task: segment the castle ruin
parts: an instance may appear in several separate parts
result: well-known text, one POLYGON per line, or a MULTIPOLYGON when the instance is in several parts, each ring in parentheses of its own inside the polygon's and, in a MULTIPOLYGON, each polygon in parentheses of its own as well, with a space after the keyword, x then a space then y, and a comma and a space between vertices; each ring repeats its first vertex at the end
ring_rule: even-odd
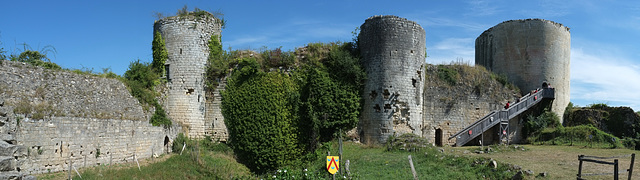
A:
POLYGON ((422 100, 424 75, 422 72, 424 68, 426 49, 425 30, 415 22, 395 16, 374 16, 367 19, 360 28, 359 41, 364 68, 367 74, 363 96, 364 102, 361 117, 359 123, 359 133, 362 141, 366 143, 384 143, 390 135, 398 135, 406 133, 422 134, 422 100))
MULTIPOLYGON (((226 139, 226 128, 224 125, 224 119, 220 112, 220 103, 219 88, 212 93, 207 93, 205 88, 205 75, 209 51, 208 43, 212 36, 221 36, 221 23, 212 15, 207 12, 202 15, 179 15, 158 20, 154 24, 154 32, 160 32, 164 40, 168 54, 168 58, 165 67, 165 76, 168 82, 167 98, 165 104, 168 116, 174 121, 183 125, 186 130, 185 134, 193 138, 201 138, 205 136, 213 136, 214 129, 221 131, 215 133, 217 139, 226 139)), ((225 87, 222 83, 220 88, 225 87)))
POLYGON ((495 26, 483 32, 476 40, 475 62, 498 74, 503 74, 521 90, 524 92, 538 88, 545 82, 556 88, 555 94, 556 94, 551 110, 560 116, 562 123, 562 116, 570 100, 570 35, 569 28, 559 23, 547 20, 539 19, 528 19, 524 20, 516 20, 506 21, 495 26))

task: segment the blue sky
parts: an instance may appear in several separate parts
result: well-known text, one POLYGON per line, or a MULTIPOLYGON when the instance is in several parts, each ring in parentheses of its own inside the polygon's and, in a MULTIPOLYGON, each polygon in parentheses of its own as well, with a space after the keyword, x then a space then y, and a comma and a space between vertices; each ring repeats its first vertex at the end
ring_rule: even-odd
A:
POLYGON ((66 68, 92 68, 99 73, 104 68, 110 68, 121 76, 133 60, 151 61, 151 43, 155 11, 172 15, 186 4, 191 11, 195 7, 206 10, 223 12, 228 23, 222 38, 225 49, 259 49, 264 46, 271 48, 281 47, 289 51, 313 42, 350 41, 354 29, 362 24, 366 18, 375 15, 395 15, 418 22, 426 31, 428 57, 425 61, 432 64, 449 63, 453 61, 474 62, 474 39, 485 30, 507 20, 533 18, 547 19, 563 24, 571 29, 571 102, 583 106, 594 103, 606 103, 613 106, 629 106, 638 112, 640 105, 640 1, 580 0, 537 0, 521 2, 503 0, 435 1, 358 1, 352 0, 330 1, 228 1, 206 0, 182 1, 136 1, 132 0, 92 1, 2 1, 0 13, 0 44, 9 54, 21 52, 23 43, 29 44, 36 51, 50 44, 57 49, 57 55, 49 54, 52 61, 66 68))

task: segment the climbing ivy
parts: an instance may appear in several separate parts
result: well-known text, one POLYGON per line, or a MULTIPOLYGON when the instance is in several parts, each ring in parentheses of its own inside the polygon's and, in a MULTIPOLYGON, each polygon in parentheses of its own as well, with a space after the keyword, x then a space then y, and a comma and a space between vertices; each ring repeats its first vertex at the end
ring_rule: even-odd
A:
POLYGON ((160 32, 156 31, 153 38, 152 45, 152 50, 153 60, 151 65, 153 70, 156 74, 161 75, 164 73, 164 68, 166 61, 168 58, 168 53, 165 46, 165 41, 164 41, 160 32))
POLYGON ((239 71, 235 73, 222 94, 222 112, 225 118, 225 122, 229 132, 230 144, 239 160, 254 172, 262 173, 291 164, 300 156, 301 150, 298 145, 298 128, 297 113, 294 107, 298 101, 297 86, 287 75, 277 72, 258 72, 259 66, 253 58, 240 59, 239 71))

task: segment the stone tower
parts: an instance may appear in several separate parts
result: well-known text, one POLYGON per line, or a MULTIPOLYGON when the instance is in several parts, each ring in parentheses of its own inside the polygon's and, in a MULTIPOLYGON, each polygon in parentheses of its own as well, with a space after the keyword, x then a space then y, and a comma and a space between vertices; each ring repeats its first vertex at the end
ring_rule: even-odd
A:
POLYGON ((545 81, 550 83, 555 89, 555 99, 552 105, 552 111, 555 112, 562 118, 564 111, 570 100, 570 34, 569 29, 561 24, 552 21, 540 19, 527 19, 525 20, 516 20, 506 21, 491 28, 482 33, 476 40, 476 50, 475 61, 477 65, 481 65, 496 73, 506 75, 508 79, 512 82, 524 93, 540 87, 545 81))
POLYGON ((422 107, 424 79, 423 67, 425 62, 426 47, 425 30, 417 23, 395 16, 374 16, 367 19, 360 28, 359 41, 364 68, 368 75, 365 85, 363 96, 364 101, 362 113, 359 123, 358 132, 363 143, 384 143, 389 136, 410 133, 421 135, 422 118, 423 116, 422 107))
POLYGON ((213 118, 204 118, 207 110, 205 94, 205 70, 209 53, 208 42, 213 35, 221 35, 221 24, 209 12, 203 15, 196 16, 191 14, 170 17, 159 20, 154 23, 154 32, 158 31, 163 37, 168 54, 168 58, 165 65, 166 77, 168 81, 168 94, 166 102, 167 112, 168 116, 175 122, 182 124, 186 128, 188 137, 199 138, 212 133, 206 130, 211 130, 213 125, 213 118))

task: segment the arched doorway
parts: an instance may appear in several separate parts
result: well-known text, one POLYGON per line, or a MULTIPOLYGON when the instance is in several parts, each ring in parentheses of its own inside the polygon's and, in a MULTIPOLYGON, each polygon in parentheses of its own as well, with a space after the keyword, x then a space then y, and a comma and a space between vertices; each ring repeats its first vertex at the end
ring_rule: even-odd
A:
POLYGON ((165 135, 164 142, 164 146, 166 150, 166 153, 169 153, 170 151, 169 142, 170 144, 170 140, 167 135, 166 137, 165 135))
POLYGON ((436 128, 435 135, 435 142, 436 146, 443 146, 442 138, 443 134, 442 129, 438 128, 437 130, 436 128))

